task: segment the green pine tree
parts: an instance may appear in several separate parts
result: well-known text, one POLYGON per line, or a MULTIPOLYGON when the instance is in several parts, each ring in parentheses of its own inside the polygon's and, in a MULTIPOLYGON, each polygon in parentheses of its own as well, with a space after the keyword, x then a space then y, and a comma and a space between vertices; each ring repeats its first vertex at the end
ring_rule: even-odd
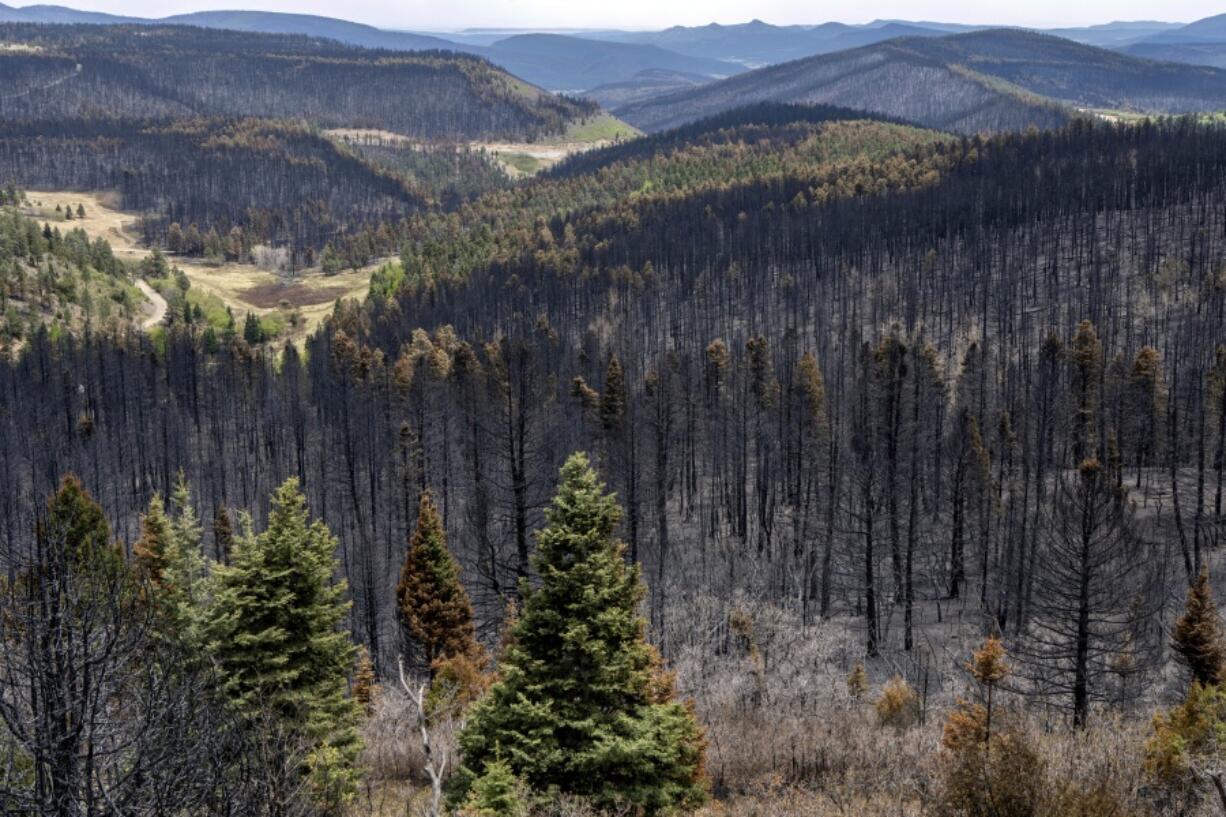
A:
POLYGON ((37 537, 40 542, 53 542, 64 548, 63 552, 49 557, 58 568, 78 573, 89 581, 129 583, 128 568, 119 549, 112 544, 110 527, 101 508, 74 474, 64 477, 58 491, 49 499, 45 518, 39 523, 37 537))
POLYGON ((334 582, 336 541, 322 521, 309 522, 305 500, 295 479, 289 479, 274 493, 267 530, 255 537, 247 523, 245 534, 235 544, 230 564, 215 567, 214 598, 208 612, 207 627, 210 649, 221 673, 223 688, 240 712, 253 717, 270 716, 314 747, 308 760, 313 780, 327 780, 316 786, 330 802, 353 796, 356 784, 354 762, 361 746, 357 731, 360 709, 347 693, 347 677, 357 651, 342 625, 349 607, 344 581, 334 582))
POLYGON ((204 612, 206 599, 205 586, 208 571, 202 553, 202 529, 191 502, 189 487, 181 471, 170 499, 173 511, 169 524, 170 537, 165 551, 164 586, 164 603, 179 637, 185 644, 197 648, 203 645, 204 612))
POLYGON ((498 758, 488 763, 483 774, 474 780, 463 807, 459 811, 460 817, 524 817, 528 810, 521 782, 507 763, 498 758))
POLYGON ((637 611, 645 590, 637 568, 626 565, 622 545, 613 538, 621 511, 582 454, 574 454, 563 467, 559 489, 540 533, 534 566, 541 579, 537 589, 525 587, 523 612, 509 635, 498 682, 474 708, 460 739, 465 762, 454 779, 453 802, 462 804, 476 781, 500 759, 534 791, 556 791, 590 798, 600 807, 627 807, 646 815, 691 808, 703 801, 706 791, 703 770, 704 738, 690 707, 675 701, 671 677, 662 671, 659 656, 645 640, 646 623, 637 611))

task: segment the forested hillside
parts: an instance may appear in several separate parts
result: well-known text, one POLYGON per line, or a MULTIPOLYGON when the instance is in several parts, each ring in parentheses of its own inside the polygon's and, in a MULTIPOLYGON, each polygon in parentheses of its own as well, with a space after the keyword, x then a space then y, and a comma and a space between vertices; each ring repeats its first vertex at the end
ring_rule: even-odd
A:
POLYGON ((805 179, 817 197, 830 198, 932 182, 945 159, 938 145, 950 137, 941 133, 862 117, 860 113, 837 108, 765 106, 706 120, 679 130, 576 155, 534 182, 484 195, 450 213, 428 213, 410 217, 401 229, 408 239, 401 247, 400 263, 375 279, 371 290, 380 295, 399 282, 465 281, 470 273, 491 263, 534 254, 541 258, 573 259, 578 235, 566 229, 554 237, 550 220, 578 214, 608 214, 635 209, 656 202, 690 198, 702 192, 757 179, 764 183, 787 178, 805 179))
POLYGON ((559 98, 516 79, 479 58, 440 52, 385 52, 355 48, 299 36, 244 33, 179 26, 46 26, 10 24, 0 26, 0 41, 27 47, 0 49, 0 118, 7 122, 70 119, 166 119, 200 116, 251 116, 302 119, 319 126, 382 129, 416 137, 458 140, 484 138, 529 138, 563 132, 570 123, 596 111, 591 103, 559 98))
POLYGON ((84 211, 82 204, 50 213, 48 220, 41 223, 22 214, 21 209, 28 205, 24 192, 10 184, 0 191, 0 358, 6 359, 39 331, 49 331, 54 338, 69 332, 80 332, 91 326, 99 331, 129 325, 139 313, 143 297, 134 288, 124 265, 115 258, 107 241, 89 238, 82 230, 73 228, 72 220, 84 211))
MULTIPOLYGON (((370 654, 368 673, 394 679, 414 567, 395 586, 407 536, 446 537, 462 569, 475 635, 492 644, 510 599, 529 591, 542 561, 562 557, 533 532, 563 517, 542 514, 569 451, 587 450, 617 496, 625 557, 650 579, 647 607, 651 637, 677 666, 712 740, 755 745, 752 759, 726 748, 706 760, 718 793, 751 793, 763 777, 824 792, 813 752, 884 752, 825 731, 830 709, 814 709, 805 677, 816 671, 855 707, 875 677, 896 672, 875 710, 884 727, 930 734, 923 715, 965 689, 956 639, 997 631, 1007 645, 1012 700, 1101 736, 1096 763, 1110 764, 1110 795, 1142 814, 1161 814, 1175 789, 1134 785, 1124 765, 1166 744, 1145 744, 1143 720, 1115 721, 1182 695, 1167 636, 1180 594, 1216 556, 1222 527, 1226 312, 1226 130, 1186 120, 1129 126, 1079 121, 1062 130, 953 140, 898 125, 765 108, 658 138, 646 148, 610 148, 444 222, 434 246, 410 242, 367 305, 345 304, 305 348, 274 354, 177 326, 157 345, 136 334, 37 335, 0 374, 0 469, 0 540, 11 553, 23 549, 39 503, 68 471, 90 481, 118 536, 133 542, 151 495, 172 490, 182 468, 203 518, 205 552, 224 561, 229 508, 253 509, 260 530, 267 497, 290 476, 338 538, 340 567, 353 595, 349 632, 370 654), (792 659, 756 663, 754 649, 793 652, 792 659)), ((887 750, 897 775, 872 774, 855 784, 865 814, 900 776, 917 786, 923 770, 906 741, 887 750)), ((505 689, 477 707, 472 730, 504 729, 484 707, 517 707, 505 689)), ((1062 758, 1046 768, 1043 787, 1081 778, 1062 758)), ((1003 727, 1012 740, 1039 741, 1019 713, 1003 727)), ((947 770, 940 791, 981 791, 947 770)), ((492 764, 470 729, 466 758, 492 764)), ((549 781, 556 770, 524 761, 523 772, 549 781)), ((522 627, 547 626, 532 608, 522 627)))
MULTIPOLYGON (((380 224, 393 223, 421 206, 425 195, 391 173, 377 170, 302 124, 272 121, 199 119, 165 123, 90 119, 37 124, 7 123, 0 125, 0 175, 30 189, 117 190, 124 208, 144 214, 143 227, 148 243, 166 246, 171 224, 199 233, 202 239, 183 249, 192 255, 244 256, 253 244, 264 243, 290 247, 307 262, 329 242, 340 244, 346 237, 367 232, 369 242, 380 224)), ((395 251, 396 241, 385 237, 382 248, 369 247, 367 256, 395 251)))
POLYGON ((173 26, 0 26, 0 106, 0 639, 0 812, 45 817, 903 817, 1204 817, 1226 800, 1226 634, 1215 607, 1226 519, 1226 124, 1207 110, 1226 105, 1220 71, 1150 63, 1023 31, 928 36, 784 64, 630 108, 651 133, 568 155, 537 175, 513 179, 493 155, 455 141, 571 136, 594 106, 547 95, 467 56, 364 51, 317 40, 173 26), (265 306, 243 316, 225 299, 238 293, 265 306), (276 273, 228 269, 264 256, 276 273), (135 286, 161 305, 144 322, 135 286), (70 190, 113 218, 94 223, 70 190), (1132 118, 1125 108, 1197 114, 1132 118))
POLYGON ((729 109, 762 101, 820 103, 863 108, 941 129, 965 133, 1059 126, 1074 113, 1063 105, 1169 113, 1226 108, 1226 73, 1212 68, 1149 62, 1055 37, 1014 30, 993 30, 941 37, 906 38, 863 48, 776 65, 693 90, 619 108, 618 115, 643 130, 659 130, 729 109))

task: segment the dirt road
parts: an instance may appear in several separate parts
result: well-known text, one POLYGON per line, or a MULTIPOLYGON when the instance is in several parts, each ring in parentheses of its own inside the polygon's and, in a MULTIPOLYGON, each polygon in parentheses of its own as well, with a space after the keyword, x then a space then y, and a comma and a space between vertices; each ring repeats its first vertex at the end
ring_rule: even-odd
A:
POLYGON ((168 310, 168 304, 164 298, 144 280, 138 278, 135 284, 152 304, 153 312, 141 325, 143 330, 147 331, 161 324, 165 317, 168 310))

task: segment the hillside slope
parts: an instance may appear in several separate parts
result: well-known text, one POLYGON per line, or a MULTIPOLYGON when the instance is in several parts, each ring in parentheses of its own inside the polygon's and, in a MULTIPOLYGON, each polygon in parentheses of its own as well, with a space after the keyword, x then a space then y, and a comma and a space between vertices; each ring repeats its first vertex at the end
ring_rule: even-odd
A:
POLYGON ((610 83, 625 81, 643 71, 665 71, 721 78, 741 73, 745 70, 743 66, 713 59, 682 55, 653 45, 604 42, 568 36, 547 34, 529 34, 511 37, 495 43, 485 51, 489 59, 529 81, 554 90, 579 91, 610 83))
POLYGON ((1182 27, 1155 33, 1123 46, 1120 50, 1130 55, 1144 58, 1226 68, 1226 13, 1199 20, 1182 27))
POLYGON ((592 32, 589 37, 632 43, 650 44, 686 55, 736 62, 751 67, 756 67, 873 44, 901 36, 940 36, 949 32, 929 24, 916 24, 893 21, 859 26, 833 22, 812 26, 801 25, 775 26, 756 19, 744 24, 722 25, 717 23, 696 27, 675 26, 661 31, 649 32, 592 32))
POLYGON ((160 24, 183 25, 271 34, 295 34, 332 39, 346 44, 369 48, 407 51, 426 50, 466 50, 442 38, 407 32, 387 31, 363 24, 323 16, 255 11, 235 10, 231 11, 204 11, 167 17, 154 22, 160 24))
POLYGON ((206 30, 181 26, 45 26, 0 24, 0 41, 28 44, 33 49, 0 52, 0 120, 25 121, 67 118, 171 118, 206 115, 301 118, 319 126, 383 129, 421 138, 472 139, 491 137, 527 139, 564 131, 569 124, 595 111, 595 105, 560 99, 511 76, 477 57, 440 52, 407 53, 358 49, 304 37, 206 30))
POLYGON ((1160 32, 1144 38, 1141 42, 1150 43, 1195 43, 1226 42, 1226 12, 1195 21, 1179 28, 1160 32))
POLYGON ((624 81, 645 70, 681 71, 716 78, 726 77, 745 69, 734 63, 681 54, 651 44, 599 42, 572 36, 552 35, 528 35, 503 38, 489 44, 402 31, 393 31, 335 18, 314 15, 245 10, 201 11, 156 19, 119 16, 80 11, 66 7, 47 5, 13 8, 0 4, 0 22, 75 24, 133 24, 156 26, 181 25, 255 33, 297 35, 327 39, 356 47, 406 52, 449 51, 483 57, 521 79, 550 90, 582 90, 608 83, 624 81))
POLYGON ((33 5, 16 8, 0 3, 0 23, 12 22, 62 24, 114 24, 143 22, 141 18, 129 17, 98 12, 83 11, 61 6, 49 5, 33 5))
POLYGON ((1209 68, 1152 62, 1050 36, 1017 30, 994 30, 931 38, 905 38, 863 48, 773 66, 694 90, 620 108, 617 114, 643 130, 658 130, 735 107, 762 101, 817 103, 857 107, 942 129, 965 133, 1062 125, 1071 114, 1053 101, 1079 106, 1174 113, 1226 107, 1226 73, 1209 68))
POLYGON ((1177 62, 1221 68, 1226 68, 1226 42, 1218 43, 1167 43, 1141 42, 1119 49, 1124 53, 1138 58, 1170 62, 1177 62))

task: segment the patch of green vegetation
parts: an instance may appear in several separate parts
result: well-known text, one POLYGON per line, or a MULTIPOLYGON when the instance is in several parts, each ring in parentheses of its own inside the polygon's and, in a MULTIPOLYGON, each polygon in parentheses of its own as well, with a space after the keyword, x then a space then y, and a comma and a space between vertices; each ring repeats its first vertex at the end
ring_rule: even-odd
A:
POLYGON ((506 83, 510 91, 534 101, 539 98, 542 94, 541 90, 527 82, 510 74, 506 74, 506 83))
POLYGON ((131 321, 138 313, 143 297, 132 283, 127 266, 113 255, 110 245, 103 239, 92 239, 80 228, 61 229, 48 222, 40 223, 23 215, 17 207, 25 201, 25 196, 10 186, 0 190, 0 316, 0 341, 21 341, 45 325, 54 337, 92 325, 98 327, 113 321, 131 321))
POLYGON ((380 298, 391 298, 400 287, 405 278, 405 269, 400 261, 392 261, 383 264, 372 273, 369 292, 371 297, 380 298))
POLYGON ((543 164, 541 160, 531 155, 524 153, 505 153, 499 154, 499 158, 506 164, 518 172, 525 175, 531 175, 536 173, 542 168, 543 164))
POLYGON ((270 340, 279 337, 285 331, 287 323, 287 319, 285 315, 280 313, 270 313, 260 317, 260 322, 261 330, 265 338, 270 340))
POLYGON ((551 141, 588 143, 606 141, 615 141, 634 138, 641 135, 640 131, 610 114, 603 112, 595 116, 573 121, 562 136, 551 141))
POLYGON ((887 157, 939 142, 951 142, 957 139, 953 135, 917 127, 870 120, 833 122, 823 126, 818 134, 801 145, 801 151, 811 151, 812 159, 820 161, 844 161, 860 157, 873 161, 879 161, 887 157))
POLYGON ((216 295, 191 288, 186 294, 187 302, 192 309, 194 318, 203 320, 209 327, 219 331, 225 331, 231 327, 231 315, 223 301, 216 295))

